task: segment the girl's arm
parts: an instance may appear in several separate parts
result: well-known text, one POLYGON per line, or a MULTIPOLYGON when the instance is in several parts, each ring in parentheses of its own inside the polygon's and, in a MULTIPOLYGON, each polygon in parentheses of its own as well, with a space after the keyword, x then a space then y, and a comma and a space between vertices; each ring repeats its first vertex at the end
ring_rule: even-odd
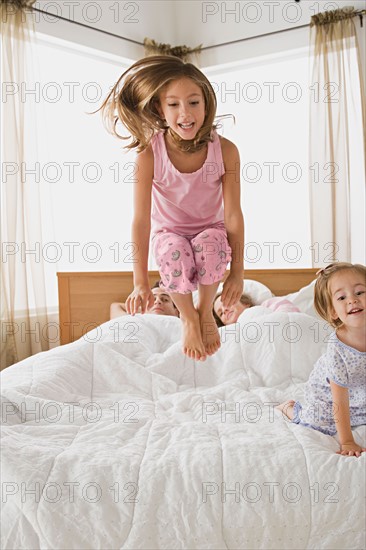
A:
POLYGON ((136 248, 133 267, 134 275, 134 290, 129 296, 126 301, 126 309, 128 313, 136 314, 140 309, 142 313, 146 312, 147 308, 153 305, 153 295, 150 288, 148 276, 148 263, 149 245, 151 225, 151 199, 152 185, 154 170, 154 159, 151 144, 143 152, 137 155, 136 164, 136 180, 134 184, 134 213, 132 225, 132 241, 136 248))
POLYGON ((334 419, 340 442, 341 448, 338 454, 353 456, 359 457, 362 452, 366 450, 355 443, 352 432, 350 420, 349 397, 348 388, 340 386, 331 380, 330 383, 333 402, 333 411, 334 419))
POLYGON ((223 196, 224 204, 224 221, 227 232, 229 244, 232 250, 232 258, 230 268, 230 274, 225 281, 221 298, 223 304, 229 307, 238 301, 243 291, 243 284, 244 268, 243 264, 244 252, 244 221, 240 201, 240 158, 238 149, 232 142, 224 138, 220 137, 221 141, 225 173, 222 179, 223 196))

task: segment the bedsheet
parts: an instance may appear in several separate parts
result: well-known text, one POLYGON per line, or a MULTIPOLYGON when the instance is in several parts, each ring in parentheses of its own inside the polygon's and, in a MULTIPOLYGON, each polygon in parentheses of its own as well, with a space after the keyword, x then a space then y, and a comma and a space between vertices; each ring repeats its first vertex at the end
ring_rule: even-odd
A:
MULTIPOLYGON (((272 313, 260 306, 245 310, 235 325, 220 328, 222 343, 220 350, 204 362, 195 362, 181 353, 181 322, 177 318, 152 315, 125 316, 102 325, 74 343, 33 356, 2 372, 2 548, 32 549, 318 549, 365 548, 365 454, 358 458, 337 456, 337 439, 287 421, 273 406, 287 398, 301 398, 304 385, 316 359, 324 352, 329 331, 323 322, 303 313, 272 313)), ((356 441, 366 443, 365 425, 354 430, 356 441)))

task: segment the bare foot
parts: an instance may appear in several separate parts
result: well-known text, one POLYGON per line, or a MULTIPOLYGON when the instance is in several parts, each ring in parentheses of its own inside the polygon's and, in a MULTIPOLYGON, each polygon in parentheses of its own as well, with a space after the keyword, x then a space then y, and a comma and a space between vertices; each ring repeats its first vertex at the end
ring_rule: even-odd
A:
POLYGON ((205 311, 200 311, 199 309, 200 322, 202 339, 205 347, 206 353, 209 355, 213 355, 220 348, 221 344, 220 337, 216 323, 211 310, 205 311))
POLYGON ((190 359, 205 361, 207 355, 205 349, 205 347, 202 340, 200 326, 199 316, 196 312, 192 318, 181 318, 183 325, 183 351, 190 359))
POLYGON ((295 401, 293 400, 289 400, 285 402, 275 407, 275 408, 279 410, 286 416, 291 420, 293 419, 293 412, 295 401))

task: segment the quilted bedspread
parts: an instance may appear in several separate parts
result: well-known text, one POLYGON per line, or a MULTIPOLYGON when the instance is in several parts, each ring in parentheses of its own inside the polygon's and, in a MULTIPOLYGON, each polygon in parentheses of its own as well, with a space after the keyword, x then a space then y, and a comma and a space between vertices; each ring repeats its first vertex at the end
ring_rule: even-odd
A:
MULTIPOLYGON (((301 398, 305 383, 316 359, 326 350, 327 333, 322 322, 304 313, 272 313, 260 306, 245 310, 237 324, 221 328, 221 350, 204 362, 194 362, 181 352, 181 322, 178 318, 149 315, 125 316, 102 325, 74 343, 33 356, 2 372, 2 549, 323 549, 365 548, 365 487, 366 453, 359 458, 339 456, 337 439, 289 422, 274 407, 283 400, 301 398)), ((354 430, 356 441, 366 445, 365 425, 354 430)))

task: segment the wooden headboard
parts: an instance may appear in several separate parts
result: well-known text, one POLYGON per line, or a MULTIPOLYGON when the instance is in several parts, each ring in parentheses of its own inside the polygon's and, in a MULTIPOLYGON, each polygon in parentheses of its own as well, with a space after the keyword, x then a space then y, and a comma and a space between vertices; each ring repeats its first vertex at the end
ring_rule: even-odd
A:
MULTIPOLYGON (((124 302, 133 288, 133 272, 58 272, 59 317, 61 340, 61 344, 66 344, 75 341, 94 328, 109 320, 110 303, 115 302, 124 302)), ((280 296, 295 292, 315 279, 317 269, 285 269, 253 270, 245 269, 245 278, 258 281, 270 288, 274 295, 280 296)), ((160 278, 158 271, 149 271, 149 279, 151 286, 160 278)))

